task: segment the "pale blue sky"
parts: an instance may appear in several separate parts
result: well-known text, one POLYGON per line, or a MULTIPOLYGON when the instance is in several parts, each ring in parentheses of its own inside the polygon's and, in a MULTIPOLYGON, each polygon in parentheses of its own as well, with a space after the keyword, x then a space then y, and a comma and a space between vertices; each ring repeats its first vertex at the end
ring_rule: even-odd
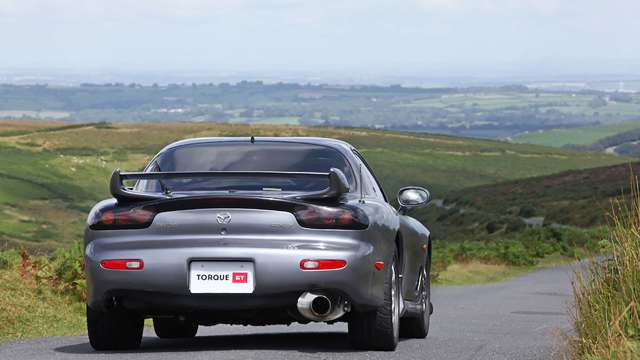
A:
POLYGON ((79 70, 99 69, 129 71, 145 70, 312 71, 346 72, 357 71, 391 74, 479 74, 489 71, 561 73, 597 72, 601 73, 640 72, 640 47, 639 0, 255 0, 0 0, 0 69, 19 68, 69 68, 79 70))

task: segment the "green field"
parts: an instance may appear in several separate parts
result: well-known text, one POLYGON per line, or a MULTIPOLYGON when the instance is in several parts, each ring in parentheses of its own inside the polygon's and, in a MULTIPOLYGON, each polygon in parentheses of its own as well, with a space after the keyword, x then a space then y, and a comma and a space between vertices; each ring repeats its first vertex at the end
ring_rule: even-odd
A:
POLYGON ((524 143, 559 147, 570 144, 577 145, 590 145, 606 137, 634 129, 640 128, 640 120, 620 123, 597 126, 566 129, 556 129, 544 131, 524 133, 513 137, 512 140, 518 143, 524 143))
POLYGON ((21 245, 29 248, 46 250, 81 238, 84 219, 88 210, 96 201, 108 197, 107 181, 114 167, 132 170, 141 169, 149 159, 165 145, 179 139, 208 136, 318 136, 344 139, 359 148, 371 163, 391 198, 400 187, 413 184, 428 187, 438 199, 451 192, 474 186, 555 173, 566 170, 587 168, 625 162, 624 158, 602 154, 580 153, 567 150, 500 142, 408 133, 401 133, 356 129, 316 128, 283 125, 199 124, 121 124, 57 125, 50 123, 23 123, 15 122, 0 123, 0 245, 8 246, 21 245))
POLYGON ((532 105, 547 105, 557 103, 563 106, 586 107, 592 96, 588 95, 574 95, 570 93, 525 93, 513 91, 515 92, 472 92, 466 93, 450 94, 418 100, 406 104, 398 105, 405 107, 424 107, 447 108, 467 108, 471 107, 482 109, 490 110, 508 107, 522 107, 532 105))

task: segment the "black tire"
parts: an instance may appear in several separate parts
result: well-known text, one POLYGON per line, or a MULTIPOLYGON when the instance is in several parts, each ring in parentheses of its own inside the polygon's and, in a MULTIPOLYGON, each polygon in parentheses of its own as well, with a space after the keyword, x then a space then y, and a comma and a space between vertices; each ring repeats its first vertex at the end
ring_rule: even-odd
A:
POLYGON ((86 308, 88 334, 91 346, 96 350, 100 351, 109 350, 130 350, 139 348, 141 342, 144 323, 144 319, 138 315, 118 310, 104 311, 93 310, 88 305, 86 308))
POLYGON ((188 319, 181 320, 177 318, 154 318, 153 323, 155 332, 158 337, 164 339, 189 338, 195 337, 198 329, 198 324, 188 319))
POLYGON ((352 312, 348 325, 348 331, 351 344, 355 349, 364 350, 373 350, 392 351, 396 349, 399 340, 400 304, 400 283, 398 274, 395 255, 393 262, 387 269, 384 287, 384 304, 374 311, 366 312, 352 312))
POLYGON ((423 269, 421 276, 422 277, 421 284, 421 289, 419 301, 421 305, 420 308, 421 310, 418 316, 414 316, 401 319, 400 326, 400 336, 406 338, 424 338, 428 335, 430 323, 430 316, 432 312, 432 309, 430 293, 430 272, 423 269))

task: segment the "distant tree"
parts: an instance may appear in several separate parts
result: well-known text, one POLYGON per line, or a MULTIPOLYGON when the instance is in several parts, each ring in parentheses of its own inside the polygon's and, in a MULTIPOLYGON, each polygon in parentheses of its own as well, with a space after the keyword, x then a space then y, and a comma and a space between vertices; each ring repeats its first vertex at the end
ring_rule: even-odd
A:
POLYGON ((589 106, 592 108, 596 108, 603 107, 607 105, 607 101, 602 97, 600 96, 596 96, 590 101, 589 106))
POLYGON ((630 94, 618 92, 616 92, 612 94, 611 93, 609 97, 611 101, 627 103, 631 103, 633 101, 633 97, 630 94))
POLYGON ((536 215, 536 210, 533 206, 529 205, 523 205, 519 210, 519 214, 517 214, 521 217, 528 218, 532 217, 536 215))

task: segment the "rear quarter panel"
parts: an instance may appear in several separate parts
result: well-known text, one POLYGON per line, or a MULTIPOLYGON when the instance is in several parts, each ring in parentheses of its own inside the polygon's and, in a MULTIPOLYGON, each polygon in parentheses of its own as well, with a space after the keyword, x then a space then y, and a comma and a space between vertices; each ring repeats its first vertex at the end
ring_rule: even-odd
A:
POLYGON ((403 274, 403 298, 411 300, 416 299, 416 292, 420 271, 423 267, 427 266, 428 256, 427 248, 424 245, 428 246, 430 231, 420 222, 412 217, 404 215, 399 216, 400 231, 403 250, 404 265, 403 274))

